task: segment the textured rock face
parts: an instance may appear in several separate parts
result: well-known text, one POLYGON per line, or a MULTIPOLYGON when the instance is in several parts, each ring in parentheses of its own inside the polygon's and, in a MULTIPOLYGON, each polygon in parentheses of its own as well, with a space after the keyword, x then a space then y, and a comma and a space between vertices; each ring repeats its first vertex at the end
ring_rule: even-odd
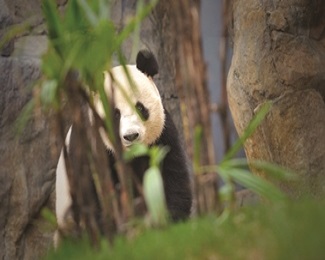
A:
MULTIPOLYGON (((2 39, 6 33, 7 32, 6 29, 13 23, 12 18, 10 14, 9 10, 4 0, 0 0, 0 39, 2 39)), ((14 41, 10 41, 5 44, 5 45, 1 50, 0 52, 1 56, 9 56, 13 50, 14 47, 13 42, 14 41)))
MULTIPOLYGON (((44 254, 46 249, 51 245, 52 233, 46 228, 45 222, 40 216, 40 211, 43 206, 52 207, 50 197, 53 190, 53 185, 55 178, 55 157, 57 152, 49 148, 55 140, 51 139, 49 124, 49 120, 42 115, 37 117, 33 116, 31 121, 26 126, 20 136, 16 135, 15 130, 16 121, 23 108, 31 98, 31 85, 40 77, 40 55, 46 48, 45 36, 33 30, 30 34, 19 37, 11 41, 1 50, 0 65, 0 185, 0 259, 35 259, 39 256, 44 254)), ((0 18, 3 31, 7 29, 10 25, 20 23, 31 17, 40 16, 40 8, 34 9, 39 1, 6 1, 0 0, 0 18)), ((38 21, 32 20, 32 26, 37 27, 33 23, 38 21)))
MULTIPOLYGON (((1 73, 0 78, 1 85, 0 110, 0 149, 1 207, 0 214, 1 224, 0 228, 1 232, 0 237, 0 256, 4 259, 16 259, 22 257, 22 253, 29 259, 33 259, 34 253, 22 249, 24 244, 28 249, 36 246, 37 244, 31 242, 37 231, 39 222, 37 219, 41 207, 46 204, 53 189, 52 185, 55 177, 54 170, 55 165, 52 156, 50 147, 51 141, 48 121, 43 117, 36 117, 28 123, 20 136, 15 135, 15 123, 23 107, 32 96, 27 90, 34 80, 38 78, 40 74, 38 61, 27 58, 20 57, 18 58, 14 57, 2 58, 0 60, 0 69, 1 73)), ((43 238, 40 242, 45 242, 43 238)))
MULTIPOLYGON (((248 159, 261 159, 276 163, 294 170, 303 177, 303 187, 314 193, 324 189, 325 169, 325 36, 325 1, 296 0, 280 1, 269 0, 265 1, 251 0, 243 1, 235 0, 233 8, 234 26, 234 50, 232 62, 228 77, 228 89, 229 103, 237 130, 241 134, 260 105, 267 100, 271 100, 273 104, 271 111, 257 131, 246 143, 245 149, 248 159)), ((291 190, 296 196, 303 190, 291 190)))

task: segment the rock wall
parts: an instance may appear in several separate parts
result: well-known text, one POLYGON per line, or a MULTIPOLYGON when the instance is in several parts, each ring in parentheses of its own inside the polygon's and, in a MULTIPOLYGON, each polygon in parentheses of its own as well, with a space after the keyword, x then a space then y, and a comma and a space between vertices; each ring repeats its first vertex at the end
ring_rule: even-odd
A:
MULTIPOLYGON (((46 29, 41 11, 41 0, 0 0, 0 37, 3 37, 10 26, 28 23, 30 27, 29 31, 20 33, 0 50, 0 176, 0 259, 36 259, 44 255, 52 244, 53 230, 49 229, 45 221, 40 215, 41 208, 46 206, 53 210, 53 195, 55 179, 55 169, 58 158, 60 143, 52 134, 51 116, 40 114, 36 111, 20 135, 15 135, 15 123, 24 106, 30 101, 32 96, 31 87, 40 76, 40 58, 47 46, 46 29)), ((166 5, 168 1, 160 4, 149 17, 143 23, 140 34, 140 48, 146 47, 154 52, 160 62, 160 75, 156 78, 158 86, 163 93, 164 102, 181 129, 181 124, 178 99, 175 93, 175 85, 173 81, 175 73, 174 58, 174 41, 170 34, 170 25, 166 5)), ((123 27, 129 16, 135 13, 136 0, 131 0, 125 1, 115 1, 112 12, 114 20, 119 28, 123 27)), ((128 60, 132 62, 131 52, 133 41, 129 39, 123 46, 124 52, 128 60)), ((68 0, 57 0, 58 8, 63 9, 68 0)))
POLYGON ((275 0, 250 0, 244 1, 234 0, 233 9, 233 33, 234 51, 231 66, 228 77, 228 99, 237 130, 240 135, 262 103, 270 99, 273 104, 271 111, 257 131, 246 143, 245 150, 248 158, 266 160, 292 169, 302 177, 302 186, 291 188, 287 185, 281 185, 296 196, 306 190, 313 193, 325 190, 325 93, 325 2, 316 0, 289 0, 285 1, 275 0))
POLYGON ((50 246, 52 234, 46 227, 45 222, 40 216, 40 211, 43 206, 47 206, 53 209, 49 199, 52 192, 55 174, 55 161, 53 157, 57 156, 50 148, 56 141, 51 139, 49 119, 42 115, 38 116, 34 115, 19 137, 16 133, 16 121, 23 108, 31 98, 31 87, 40 76, 40 55, 46 48, 46 37, 41 27, 42 23, 40 1, 0 0, 0 36, 4 36, 9 25, 17 25, 29 21, 31 28, 31 32, 19 34, 16 39, 11 41, 1 50, 0 63, 0 177, 0 259, 35 259, 40 255, 44 254, 46 249, 50 246))

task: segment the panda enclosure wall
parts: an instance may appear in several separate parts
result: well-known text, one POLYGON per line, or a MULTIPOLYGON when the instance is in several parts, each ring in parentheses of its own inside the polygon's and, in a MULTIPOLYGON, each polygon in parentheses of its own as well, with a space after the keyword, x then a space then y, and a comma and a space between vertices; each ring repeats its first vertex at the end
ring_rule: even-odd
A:
MULTIPOLYGON (((255 108, 266 100, 272 100, 274 105, 269 115, 257 132, 248 142, 245 148, 248 158, 264 159, 293 169, 305 179, 305 187, 313 192, 324 189, 325 155, 325 90, 325 17, 325 5, 324 1, 295 0, 281 1, 235 0, 232 12, 233 55, 228 77, 228 89, 229 103, 237 130, 240 134, 254 113, 255 108)), ((11 24, 19 24, 29 19, 33 29, 27 34, 20 35, 1 49, 0 66, 0 214, 0 258, 5 259, 34 259, 46 251, 52 241, 52 232, 45 232, 41 227, 43 222, 38 211, 44 206, 52 206, 53 200, 52 195, 55 169, 60 145, 51 135, 51 120, 44 116, 32 118, 18 140, 11 129, 23 106, 32 96, 26 89, 40 76, 40 55, 46 48, 46 32, 41 13, 40 0, 0 0, 0 37, 11 24), (57 147, 52 151, 49 147, 57 147)), ((159 88, 164 85, 163 94, 164 102, 174 118, 175 122, 182 122, 178 100, 175 96, 175 90, 180 84, 174 80, 177 69, 175 59, 181 50, 181 43, 174 38, 173 16, 182 17, 173 6, 176 1, 160 1, 156 9, 142 25, 141 34, 141 47, 147 47, 155 53, 160 65, 160 74, 156 81, 159 88)), ((114 8, 114 20, 119 27, 124 25, 123 19, 134 12, 134 1, 116 1, 114 8)), ((123 47, 126 57, 130 56, 132 41, 126 41, 123 47)), ((201 7, 212 5, 221 1, 204 0, 201 7)), ((64 8, 66 0, 56 0, 60 9, 64 8)), ((213 73, 207 64, 208 78, 210 82, 213 73)), ((204 48, 209 40, 207 37, 203 39, 204 48)), ((186 0, 178 3, 189 6, 186 0)), ((196 42, 196 46, 200 48, 200 43, 196 42)), ((210 87, 217 88, 217 83, 210 87)))

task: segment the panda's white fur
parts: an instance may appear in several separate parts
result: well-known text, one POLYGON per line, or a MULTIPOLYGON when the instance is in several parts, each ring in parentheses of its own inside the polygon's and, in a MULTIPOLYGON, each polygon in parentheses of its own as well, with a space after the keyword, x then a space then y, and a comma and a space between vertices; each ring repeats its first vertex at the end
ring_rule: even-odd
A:
MULTIPOLYGON (((138 133, 139 137, 134 141, 149 145, 154 143, 162 133, 165 121, 165 117, 164 110, 158 90, 151 77, 149 77, 137 69, 136 65, 127 65, 126 68, 130 77, 133 81, 133 84, 131 84, 125 73, 125 69, 121 66, 114 67, 111 71, 115 82, 112 83, 111 77, 109 73, 105 71, 105 80, 104 85, 107 95, 114 98, 115 106, 120 112, 120 135, 123 146, 126 147, 130 146, 134 142, 129 142, 122 137, 128 134, 138 133), (142 120, 136 111, 135 106, 137 102, 143 103, 150 112, 150 120, 142 120), (124 96, 128 94, 128 99, 124 96), (112 93, 112 86, 114 90, 112 93)), ((95 106, 97 111, 102 118, 105 118, 105 113, 102 105, 97 96, 95 99, 95 106)), ((100 129, 101 136, 108 149, 113 150, 111 145, 103 129, 100 129)))
MULTIPOLYGON (((119 132, 122 143, 125 149, 134 142, 140 142, 149 145, 155 144, 158 145, 169 146, 170 150, 166 157, 162 166, 162 174, 167 204, 172 220, 179 220, 184 219, 189 216, 192 203, 192 198, 189 174, 186 163, 186 157, 182 148, 176 128, 169 114, 164 108, 157 88, 152 78, 158 71, 158 65, 153 55, 149 52, 143 51, 138 54, 137 61, 137 65, 127 65, 126 68, 131 79, 133 80, 134 84, 130 84, 124 68, 121 66, 114 67, 110 72, 105 73, 104 87, 108 98, 112 98, 112 93, 114 96, 115 107, 120 111, 120 125, 119 132), (142 120, 134 108, 138 102, 143 103, 149 114, 148 120, 142 120), (129 141, 124 138, 125 136, 136 133, 136 138, 129 141), (128 93, 130 104, 124 96, 128 93), (111 81, 111 74, 115 80, 111 81)), ((63 153, 61 151, 56 173, 56 213, 59 229, 65 229, 71 220, 70 208, 72 203, 68 184, 63 153)), ((131 164, 134 172, 141 181, 143 175, 149 164, 148 158, 144 157, 142 158, 136 158, 131 164)), ((114 152, 111 144, 108 139, 106 134, 103 129, 99 129, 102 139, 108 150, 108 156, 112 174, 116 173, 114 169, 115 165, 114 152)), ((95 108, 99 115, 104 118, 105 114, 101 103, 97 97, 94 97, 94 102, 95 108)), ((71 132, 71 127, 66 138, 66 144, 69 145, 71 132)), ((59 237, 57 232, 54 239, 57 245, 59 237)))
MULTIPOLYGON (((69 184, 66 171, 66 167, 63 152, 62 150, 61 152, 57 166, 56 173, 56 185, 55 183, 56 191, 56 199, 55 204, 56 216, 58 227, 62 230, 66 229, 66 227, 71 220, 72 222, 71 215, 67 215, 72 204, 72 200, 70 194, 69 184)), ((65 144, 68 150, 71 136, 72 127, 70 127, 66 137, 65 144)), ((56 248, 59 241, 59 233, 60 232, 56 231, 54 237, 54 244, 56 248)))
MULTIPOLYGON (((123 66, 119 66, 112 68, 111 73, 116 81, 112 84, 110 73, 105 72, 104 88, 108 98, 112 97, 113 92, 114 96, 115 107, 121 112, 120 125, 120 135, 123 146, 126 148, 133 143, 123 139, 124 134, 138 133, 139 137, 134 141, 149 145, 159 138, 163 130, 165 117, 164 110, 158 90, 151 77, 147 76, 143 73, 134 65, 125 65, 130 77, 133 81, 132 86, 127 77, 123 66), (143 102, 150 111, 150 120, 143 121, 136 111, 134 107, 137 102, 143 102), (128 93, 128 100, 124 95, 128 93), (114 91, 111 90, 113 86, 114 91)), ((65 162, 62 151, 57 165, 56 178, 56 212, 57 222, 60 229, 65 229, 72 220, 70 209, 72 203, 67 176, 65 162)), ((103 118, 105 118, 105 113, 98 96, 94 96, 94 103, 97 113, 103 118)), ((114 151, 104 129, 99 129, 103 142, 109 150, 114 151)), ((70 127, 66 139, 66 146, 69 147, 72 127, 70 127)), ((55 236, 55 244, 58 244, 58 233, 55 236)))

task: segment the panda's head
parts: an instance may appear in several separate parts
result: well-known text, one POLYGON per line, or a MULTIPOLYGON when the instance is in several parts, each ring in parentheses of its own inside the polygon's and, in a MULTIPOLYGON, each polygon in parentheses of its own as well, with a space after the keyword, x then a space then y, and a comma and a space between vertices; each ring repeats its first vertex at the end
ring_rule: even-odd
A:
MULTIPOLYGON (((115 118, 119 123, 119 133, 122 144, 126 148, 135 143, 143 143, 147 145, 153 144, 160 136, 164 127, 165 115, 160 95, 152 77, 158 73, 158 67, 156 59, 151 52, 144 50, 138 53, 135 65, 118 66, 111 69, 110 73, 105 72, 105 83, 104 87, 108 97, 114 99, 115 109, 114 114, 115 118), (125 68, 128 70, 129 79, 125 71, 125 68), (130 79, 134 83, 130 84, 130 79)), ((105 144, 108 149, 112 150, 112 146, 105 134, 101 130, 101 135, 105 144)), ((96 104, 98 113, 103 117, 104 113, 101 103, 96 104)))

